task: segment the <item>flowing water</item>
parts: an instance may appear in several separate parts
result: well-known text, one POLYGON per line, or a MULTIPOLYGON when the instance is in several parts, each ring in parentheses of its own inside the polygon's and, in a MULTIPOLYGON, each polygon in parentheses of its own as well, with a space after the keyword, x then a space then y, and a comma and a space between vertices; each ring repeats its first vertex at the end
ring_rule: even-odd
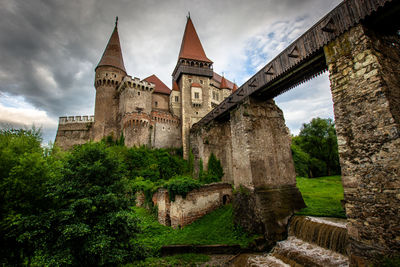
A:
POLYGON ((348 257, 346 256, 347 234, 345 220, 340 219, 322 218, 299 216, 292 217, 289 227, 289 237, 285 240, 277 243, 270 253, 266 254, 242 254, 230 265, 235 267, 252 266, 265 266, 278 267, 283 266, 300 267, 305 266, 332 267, 336 266, 341 267, 349 266, 348 257))

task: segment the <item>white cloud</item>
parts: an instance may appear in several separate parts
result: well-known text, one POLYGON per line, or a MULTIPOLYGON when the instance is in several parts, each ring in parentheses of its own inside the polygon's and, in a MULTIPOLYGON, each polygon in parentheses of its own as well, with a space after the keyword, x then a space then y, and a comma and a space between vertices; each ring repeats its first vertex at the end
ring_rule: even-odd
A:
POLYGON ((34 125, 39 127, 48 128, 56 128, 58 123, 56 119, 49 117, 46 111, 35 108, 24 100, 22 97, 12 97, 3 93, 0 97, 0 122, 5 124, 16 125, 23 125, 28 126, 34 125), (3 103, 7 101, 7 104, 3 103))
POLYGON ((316 117, 327 118, 334 118, 333 111, 333 105, 328 76, 327 74, 324 74, 296 87, 275 99, 278 106, 282 109, 285 118, 286 124, 290 129, 292 134, 296 135, 298 134, 303 123, 307 123, 311 121, 311 119, 316 117))

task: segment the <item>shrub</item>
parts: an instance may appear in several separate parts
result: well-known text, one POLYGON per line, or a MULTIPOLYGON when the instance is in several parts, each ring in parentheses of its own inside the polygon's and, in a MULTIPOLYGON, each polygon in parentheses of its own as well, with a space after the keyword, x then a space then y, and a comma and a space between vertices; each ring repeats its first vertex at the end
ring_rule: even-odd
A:
POLYGON ((174 201, 176 195, 180 195, 184 198, 186 197, 187 193, 195 189, 200 188, 201 184, 199 181, 192 178, 188 176, 177 176, 165 182, 163 187, 164 187, 168 190, 171 201, 174 201))

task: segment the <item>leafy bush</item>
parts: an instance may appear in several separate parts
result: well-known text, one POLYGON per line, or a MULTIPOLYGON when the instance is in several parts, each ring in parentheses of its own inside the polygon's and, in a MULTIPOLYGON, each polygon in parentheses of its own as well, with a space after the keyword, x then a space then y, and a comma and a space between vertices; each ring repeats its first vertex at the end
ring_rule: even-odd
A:
POLYGON ((202 185, 199 181, 192 178, 188 176, 177 176, 165 182, 163 186, 164 187, 168 190, 171 201, 174 201, 176 195, 180 195, 185 198, 188 192, 189 192, 200 187, 202 185))
POLYGON ((298 145, 292 144, 291 147, 292 154, 296 173, 297 176, 304 177, 309 177, 309 172, 310 156, 299 147, 298 145))
POLYGON ((201 159, 199 162, 200 167, 199 174, 199 179, 202 183, 207 184, 221 181, 222 178, 224 174, 222 166, 220 161, 216 157, 212 152, 211 154, 208 161, 207 167, 207 171, 205 172, 204 173, 202 164, 203 166, 201 159))

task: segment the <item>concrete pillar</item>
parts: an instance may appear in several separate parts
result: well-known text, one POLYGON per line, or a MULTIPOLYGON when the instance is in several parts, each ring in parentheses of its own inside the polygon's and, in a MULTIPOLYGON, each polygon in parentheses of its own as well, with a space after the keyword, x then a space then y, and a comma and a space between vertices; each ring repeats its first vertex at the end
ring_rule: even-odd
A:
POLYGON ((344 191, 346 213, 348 217, 348 224, 347 228, 350 241, 349 253, 352 266, 366 266, 371 262, 385 256, 398 255, 400 250, 400 127, 400 39, 397 31, 382 33, 388 29, 379 29, 379 32, 362 25, 358 25, 349 30, 327 45, 324 49, 330 75, 331 87, 334 105, 334 110, 344 191))
POLYGON ((237 192, 233 201, 235 221, 249 231, 255 233, 264 234, 268 247, 272 247, 276 241, 285 239, 287 234, 286 227, 289 219, 295 211, 305 207, 301 194, 296 186, 296 176, 290 146, 291 138, 285 123, 282 111, 276 106, 273 100, 265 100, 249 97, 231 113, 232 163, 232 171, 234 183, 237 192))

